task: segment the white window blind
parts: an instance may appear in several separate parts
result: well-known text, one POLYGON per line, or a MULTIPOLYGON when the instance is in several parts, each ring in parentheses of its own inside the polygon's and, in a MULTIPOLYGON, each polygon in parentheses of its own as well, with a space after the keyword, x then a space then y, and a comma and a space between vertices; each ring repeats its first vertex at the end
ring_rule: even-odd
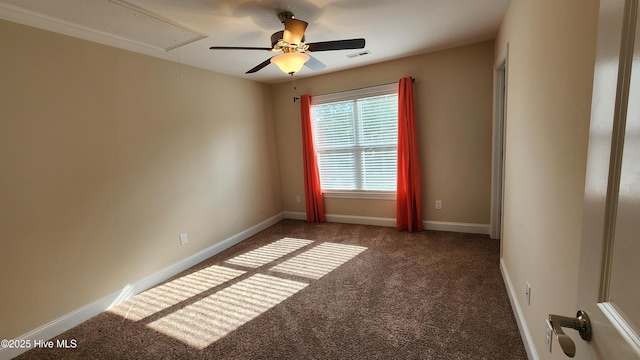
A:
POLYGON ((316 154, 323 191, 373 191, 392 192, 396 190, 397 144, 397 110, 398 106, 397 83, 312 97, 311 102, 312 125, 316 154))

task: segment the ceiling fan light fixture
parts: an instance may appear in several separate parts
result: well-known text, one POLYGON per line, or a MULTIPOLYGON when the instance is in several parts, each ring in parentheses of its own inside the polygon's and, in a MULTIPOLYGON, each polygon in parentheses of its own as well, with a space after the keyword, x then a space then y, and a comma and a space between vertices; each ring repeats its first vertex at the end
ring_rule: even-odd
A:
POLYGON ((305 53, 297 52, 289 52, 273 56, 270 60, 270 62, 276 65, 284 72, 288 74, 292 75, 300 70, 305 63, 310 59, 310 56, 305 53))

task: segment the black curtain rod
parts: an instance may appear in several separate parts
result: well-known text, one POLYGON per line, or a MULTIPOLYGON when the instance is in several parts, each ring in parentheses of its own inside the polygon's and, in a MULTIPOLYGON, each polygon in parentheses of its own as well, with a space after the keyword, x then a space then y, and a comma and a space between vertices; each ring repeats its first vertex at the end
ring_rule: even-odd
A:
MULTIPOLYGON (((344 90, 330 93, 320 94, 316 94, 312 96, 319 96, 323 95, 332 94, 350 91, 359 90, 374 87, 388 85, 392 84, 396 84, 400 81, 395 81, 397 82, 393 82, 387 83, 374 85, 368 86, 352 89, 344 90)), ((294 97, 293 100, 295 102, 301 98, 298 97, 294 97)), ((416 83, 416 78, 412 77, 412 83, 416 83)))

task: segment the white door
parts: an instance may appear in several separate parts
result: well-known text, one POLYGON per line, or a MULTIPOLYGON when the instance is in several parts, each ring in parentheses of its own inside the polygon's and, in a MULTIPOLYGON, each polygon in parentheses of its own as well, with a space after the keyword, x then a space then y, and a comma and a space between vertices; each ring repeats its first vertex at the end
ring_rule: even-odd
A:
POLYGON ((592 335, 590 342, 582 341, 573 330, 565 330, 576 342, 576 359, 640 359, 640 122, 640 26, 635 26, 638 15, 638 0, 601 0, 597 50, 585 192, 585 200, 577 308, 586 311, 591 321, 592 335))

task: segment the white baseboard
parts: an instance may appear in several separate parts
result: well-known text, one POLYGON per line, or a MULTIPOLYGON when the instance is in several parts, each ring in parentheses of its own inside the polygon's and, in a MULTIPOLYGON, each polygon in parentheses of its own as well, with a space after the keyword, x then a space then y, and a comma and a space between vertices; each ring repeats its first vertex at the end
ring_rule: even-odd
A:
MULTIPOLYGON (((467 223, 434 221, 423 221, 423 228, 427 230, 447 231, 488 235, 490 231, 490 224, 484 224, 467 223)), ((326 214, 326 220, 329 222, 344 223, 392 227, 396 227, 396 218, 373 217, 348 215, 326 214)), ((284 212, 284 218, 289 219, 302 220, 306 220, 306 213, 302 212, 284 212)))
POLYGON ((531 334, 525 320, 524 315, 516 297, 516 292, 503 259, 501 257, 500 263, 500 267, 503 279, 505 283, 512 308, 525 348, 529 360, 539 360, 539 357, 535 348, 531 334))
MULTIPOLYGON (((32 344, 36 340, 48 340, 82 323, 99 314, 108 308, 118 296, 118 292, 115 292, 71 312, 23 335, 17 338, 22 344, 32 344)), ((0 348, 0 360, 6 360, 11 359, 29 350, 29 348, 0 348)))
POLYGON ((305 222, 307 218, 305 212, 298 212, 286 211, 282 213, 285 219, 301 220, 305 220, 305 222))
MULTIPOLYGON (((327 222, 342 223, 356 224, 363 225, 370 225, 392 227, 396 227, 396 219, 394 218, 371 217, 346 215, 325 214, 327 222)), ((307 218, 305 212, 284 212, 284 218, 288 219, 301 220, 306 220, 307 218)))
POLYGON ((391 227, 396 227, 396 218, 369 217, 363 216, 341 215, 326 214, 326 218, 328 222, 345 223, 351 224, 368 225, 391 227))
MULTIPOLYGON (((215 255, 261 231, 277 223, 285 218, 285 213, 281 213, 230 237, 216 244, 155 273, 126 286, 119 290, 71 312, 21 336, 15 340, 27 340, 33 344, 34 340, 48 340, 88 320, 106 310, 133 296, 158 284, 191 267, 215 255)), ((0 348, 0 360, 8 360, 25 352, 30 349, 0 348)))
POLYGON ((427 230, 447 231, 456 232, 489 235, 490 231, 490 224, 463 223, 455 222, 431 221, 423 221, 423 228, 427 230))

